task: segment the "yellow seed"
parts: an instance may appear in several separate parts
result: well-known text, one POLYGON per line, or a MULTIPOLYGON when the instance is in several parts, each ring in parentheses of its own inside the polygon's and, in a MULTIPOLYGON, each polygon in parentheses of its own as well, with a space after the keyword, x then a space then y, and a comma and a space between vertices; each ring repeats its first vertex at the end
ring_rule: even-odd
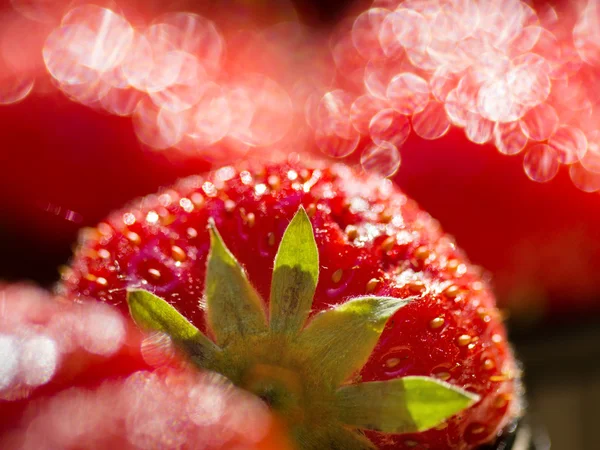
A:
POLYGON ((182 262, 186 260, 187 259, 187 255, 186 253, 181 247, 174 245, 171 249, 173 259, 178 262, 182 262))
POLYGON ((377 278, 373 278, 367 283, 366 288, 367 293, 373 292, 379 284, 380 282, 381 281, 377 278))
POLYGON ((379 215, 379 221, 382 223, 386 224, 390 222, 393 216, 392 212, 390 210, 386 209, 379 215))
POLYGON ((107 223, 103 222, 102 222, 97 225, 97 229, 100 234, 104 236, 109 236, 112 232, 112 228, 107 223))
POLYGON ((358 237, 358 228, 352 225, 348 225, 345 230, 348 240, 352 241, 358 237))
POLYGON ((494 375, 489 377, 489 380, 493 382, 502 382, 507 380, 507 376, 504 374, 500 374, 502 375, 494 375))
POLYGON ((278 189, 280 185, 280 179, 279 177, 275 175, 271 175, 270 177, 269 175, 267 182, 272 189, 278 189))
POLYGON ((65 265, 61 265, 60 267, 59 265, 58 271, 61 277, 61 279, 66 280, 70 277, 73 273, 72 269, 65 265))
POLYGON ((314 203, 310 203, 306 209, 306 211, 307 215, 312 218, 315 214, 317 209, 316 205, 314 203))
POLYGON ((98 251, 98 256, 103 259, 109 259, 110 257, 111 256, 109 251, 105 249, 101 249, 99 250, 98 251))
POLYGON ((437 329, 443 326, 443 325, 445 321, 443 317, 437 317, 437 318, 432 319, 429 325, 431 329, 437 329))
POLYGON ((455 285, 451 285, 444 290, 444 294, 449 298, 455 298, 459 295, 460 291, 460 289, 455 285))
POLYGON ((478 307, 477 309, 477 313, 480 318, 486 323, 491 321, 491 317, 488 312, 484 307, 478 307))
POLYGON ((101 236, 101 235, 97 229, 92 228, 88 227, 81 228, 78 234, 79 241, 83 241, 85 242, 98 240, 101 236))
POLYGON ((380 246, 381 250, 385 252, 389 251, 394 245, 396 241, 395 237, 391 236, 389 236, 384 240, 380 246))
POLYGON ((89 281, 94 282, 97 280, 97 277, 94 275, 90 273, 87 273, 84 277, 85 279, 89 281))
POLYGON ((95 280, 96 282, 96 283, 102 286, 107 286, 108 282, 107 281, 104 277, 99 277, 95 280))
POLYGON ((161 224, 164 226, 168 226, 174 222, 176 218, 177 217, 173 214, 166 214, 161 216, 161 224))
POLYGON ((80 253, 84 256, 91 259, 96 259, 98 256, 97 252, 93 249, 89 248, 84 248, 80 250, 80 253))
POLYGON ((419 281, 413 281, 407 285, 407 287, 411 293, 418 294, 419 294, 423 293, 426 289, 426 287, 424 283, 419 281))
POLYGON ((139 245, 141 242, 141 238, 137 233, 129 231, 126 235, 127 239, 131 242, 136 245, 139 245))
POLYGON ((468 345, 471 341, 471 336, 465 334, 460 336, 457 339, 457 344, 460 346, 464 346, 468 345))
POLYGON ((196 192, 191 195, 190 199, 192 202, 196 207, 201 206, 204 202, 204 198, 202 194, 198 192, 196 192))
POLYGON ((482 291, 484 288, 484 284, 480 281, 476 281, 471 284, 471 289, 474 291, 482 291))
POLYGON ((339 283, 339 282, 341 279, 343 274, 343 270, 342 269, 338 269, 332 274, 331 279, 334 283, 339 283))
POLYGON ((386 367, 388 368, 392 368, 396 367, 400 363, 400 359, 398 358, 388 358, 385 362, 386 367))
POLYGON ((270 232, 269 232, 267 236, 268 241, 268 245, 270 246, 274 246, 275 244, 275 237, 274 233, 270 232))
POLYGON ((149 276, 150 274, 152 278, 156 280, 160 279, 161 275, 160 271, 156 269, 152 268, 148 270, 149 276))
POLYGON ((247 225, 251 228, 254 226, 255 222, 255 214, 251 212, 249 213, 248 213, 246 217, 246 221, 247 225))
POLYGON ((190 228, 187 229, 187 234, 188 238, 192 239, 198 236, 198 233, 196 229, 190 227, 190 228))
POLYGON ((484 432, 486 427, 479 425, 477 426, 476 426, 471 429, 471 433, 474 434, 480 434, 484 432))
POLYGON ((456 271, 460 263, 457 259, 450 259, 447 264, 447 268, 451 271, 456 271))
POLYGON ((501 335, 497 334, 495 334, 492 336, 492 340, 494 343, 498 343, 502 342, 503 339, 501 335))
POLYGON ((419 246, 415 251, 414 256, 419 260, 423 261, 427 259, 430 255, 431 253, 427 247, 425 246, 419 246))
POLYGON ((449 425, 445 422, 442 423, 435 427, 436 430, 443 430, 447 428, 448 426, 449 425))
POLYGON ((496 397, 494 401, 494 406, 497 408, 503 408, 508 404, 511 399, 512 398, 510 394, 501 394, 496 397))
POLYGON ((488 358, 486 358, 483 363, 483 366, 485 370, 491 370, 495 368, 495 363, 492 359, 488 358))

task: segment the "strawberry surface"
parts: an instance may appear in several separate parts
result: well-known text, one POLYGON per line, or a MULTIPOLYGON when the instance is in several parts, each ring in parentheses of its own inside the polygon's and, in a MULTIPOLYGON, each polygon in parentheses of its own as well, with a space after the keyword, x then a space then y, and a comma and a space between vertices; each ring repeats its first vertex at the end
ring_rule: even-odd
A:
POLYGON ((369 177, 338 164, 329 168, 287 164, 263 166, 249 164, 242 168, 225 167, 210 174, 184 179, 173 187, 134 202, 111 215, 96 228, 83 232, 71 265, 63 271, 58 291, 75 301, 87 296, 127 309, 126 288, 145 288, 168 302, 202 331, 206 331, 204 285, 210 241, 207 225, 211 217, 228 247, 246 271, 249 280, 263 299, 269 299, 274 256, 286 228, 301 205, 310 218, 319 255, 319 278, 312 305, 311 316, 364 294, 415 299, 392 315, 371 355, 355 378, 367 382, 417 375, 435 377, 479 395, 478 403, 431 430, 418 433, 390 434, 367 430, 366 434, 380 449, 443 448, 469 449, 494 440, 503 427, 520 413, 518 373, 492 293, 478 268, 471 265, 450 236, 443 232, 439 224, 387 180, 369 177))
POLYGON ((259 401, 232 387, 222 376, 189 370, 157 336, 144 336, 113 307, 92 302, 80 305, 53 298, 42 290, 28 286, 0 286, 0 448, 10 450, 51 448, 72 449, 90 448, 149 449, 153 448, 222 449, 244 448, 262 450, 288 448, 267 410, 259 401))

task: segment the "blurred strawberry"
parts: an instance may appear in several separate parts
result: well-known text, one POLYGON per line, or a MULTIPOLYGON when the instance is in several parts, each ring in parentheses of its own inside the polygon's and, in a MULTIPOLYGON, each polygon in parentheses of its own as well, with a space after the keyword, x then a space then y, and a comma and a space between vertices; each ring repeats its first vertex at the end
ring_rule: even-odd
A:
POLYGON ((217 375, 193 371, 181 364, 164 339, 159 336, 144 337, 123 318, 116 309, 96 303, 74 304, 55 299, 37 288, 25 286, 0 286, 0 355, 0 448, 8 450, 50 448, 72 449, 89 448, 99 449, 198 448, 219 450, 243 448, 261 450, 287 449, 280 432, 262 403, 237 390, 217 375))

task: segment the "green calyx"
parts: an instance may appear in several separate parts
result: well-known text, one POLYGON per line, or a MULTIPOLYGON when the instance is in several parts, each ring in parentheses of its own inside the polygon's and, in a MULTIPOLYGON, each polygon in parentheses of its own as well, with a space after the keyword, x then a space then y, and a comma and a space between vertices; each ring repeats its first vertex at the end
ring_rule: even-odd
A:
POLYGON ((221 373, 237 385, 260 397, 286 421, 299 449, 343 448, 349 450, 375 448, 361 431, 373 430, 385 433, 421 432, 436 426, 478 401, 478 396, 433 378, 412 376, 385 381, 358 383, 353 381, 370 356, 389 318, 412 300, 371 296, 358 297, 319 313, 308 321, 319 274, 319 257, 310 220, 302 206, 287 228, 275 258, 268 312, 264 301, 250 283, 244 270, 223 242, 213 221, 209 222, 211 248, 208 256, 205 289, 207 327, 212 338, 207 337, 166 301, 145 290, 129 289, 128 302, 132 318, 142 329, 165 333, 200 368, 221 373))

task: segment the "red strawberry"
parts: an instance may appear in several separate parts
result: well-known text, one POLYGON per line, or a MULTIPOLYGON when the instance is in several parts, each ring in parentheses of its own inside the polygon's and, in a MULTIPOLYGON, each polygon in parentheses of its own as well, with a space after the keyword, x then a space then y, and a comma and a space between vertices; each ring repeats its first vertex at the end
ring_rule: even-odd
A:
MULTIPOLYGON (((318 439, 340 429, 339 422, 352 425, 352 437, 361 441, 361 429, 380 449, 431 448, 472 448, 495 439, 500 430, 520 412, 518 374, 494 300, 486 283, 435 221, 389 181, 365 177, 341 165, 318 169, 294 165, 275 165, 239 171, 227 166, 207 176, 184 179, 174 187, 136 201, 83 235, 70 268, 65 270, 58 290, 75 300, 88 295, 127 310, 127 288, 137 288, 129 294, 129 308, 140 325, 168 333, 202 366, 223 372, 236 383, 268 400, 290 425, 302 448, 314 448, 303 432, 309 425, 318 439), (371 390, 352 408, 343 409, 336 399, 338 385, 401 379, 408 376, 435 377, 447 391, 468 398, 462 388, 479 396, 478 403, 434 427, 402 427, 388 416, 405 417, 393 400, 406 398, 371 390), (335 322, 340 310, 364 313, 375 324, 368 339, 361 325, 335 322), (302 206, 308 214, 318 250, 318 266, 311 248, 312 239, 302 224, 302 206), (325 347, 310 338, 319 327, 324 327, 325 347), (261 302, 270 298, 270 320, 266 318, 261 302), (211 243, 207 226, 212 224, 212 250, 207 264, 211 243), (392 306, 374 317, 383 304, 392 306), (349 299, 363 303, 355 309, 349 299), (397 435, 391 430, 412 431, 397 435), (318 285, 311 296, 318 271, 318 285), (245 268, 247 280, 236 261, 245 268), (332 407, 338 414, 326 415, 332 407)), ((366 445, 344 442, 343 448, 366 445)))
POLYGON ((145 338, 113 307, 96 303, 75 304, 50 298, 48 294, 35 288, 18 286, 0 287, 0 448, 7 450, 52 448, 71 449, 89 448, 100 449, 200 448, 224 450, 243 447, 258 450, 287 448, 263 405, 242 392, 234 389, 217 375, 192 371, 178 362, 173 354, 156 345, 160 343, 154 335, 145 338))

